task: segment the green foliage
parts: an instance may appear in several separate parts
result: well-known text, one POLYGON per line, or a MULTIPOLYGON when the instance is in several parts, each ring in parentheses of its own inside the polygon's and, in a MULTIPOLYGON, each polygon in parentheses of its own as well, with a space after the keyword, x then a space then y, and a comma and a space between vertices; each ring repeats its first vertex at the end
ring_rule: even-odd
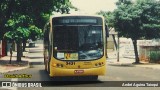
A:
POLYGON ((123 3, 118 5, 118 10, 117 8, 114 12, 115 20, 115 28, 119 33, 122 36, 134 39, 139 39, 144 38, 148 39, 155 38, 159 38, 160 36, 160 17, 160 1, 152 0, 138 0, 134 3, 128 3, 130 4, 123 3))
POLYGON ((25 15, 17 15, 17 14, 11 19, 9 19, 6 25, 6 27, 9 27, 7 28, 11 30, 8 32, 6 32, 5 37, 10 40, 14 40, 18 41, 21 40, 25 40, 23 39, 27 40, 28 38, 36 40, 37 38, 41 38, 39 37, 43 34, 42 33, 41 29, 40 29, 34 25, 32 25, 33 21, 29 16, 25 15))
POLYGON ((0 26, 1 30, 0 31, 0 39, 2 39, 4 34, 5 33, 12 30, 16 30, 17 26, 24 27, 28 27, 27 23, 28 24, 29 24, 37 26, 37 27, 42 29, 45 24, 47 21, 49 17, 53 12, 68 13, 69 13, 70 9, 75 9, 75 8, 71 3, 69 0, 0 0, 0 26), (17 17, 20 16, 20 18, 17 17), (23 23, 21 24, 20 22, 21 22, 23 23), (27 20, 29 21, 24 21, 27 20), (17 19, 21 19, 19 20, 17 19))
POLYGON ((141 19, 143 23, 143 28, 145 31, 145 38, 150 39, 155 38, 159 38, 160 36, 160 23, 159 25, 160 21, 160 1, 154 0, 138 0, 137 2, 141 9, 143 9, 143 14, 141 16, 142 19, 141 19))
POLYGON ((29 31, 31 32, 29 38, 33 40, 35 40, 41 37, 42 35, 42 30, 35 26, 36 25, 33 25, 29 26, 29 31))
POLYGON ((53 12, 68 13, 71 7, 72 9, 73 7, 69 1, 70 0, 0 0, 0 39, 3 37, 12 41, 15 40, 17 43, 17 60, 20 61, 21 61, 22 50, 21 45, 22 45, 21 43, 29 38, 35 40, 41 36, 42 35, 42 31, 40 30, 43 28, 49 17, 53 12), (39 29, 40 27, 41 29, 39 29))
POLYGON ((160 61, 160 52, 156 51, 152 51, 150 54, 150 62, 154 62, 155 63, 159 61, 160 61))
POLYGON ((9 40, 11 40, 14 41, 12 40, 18 41, 28 37, 30 33, 28 29, 26 28, 18 27, 16 31, 10 31, 5 33, 5 37, 9 40))
POLYGON ((120 5, 118 9, 114 11, 115 21, 115 30, 118 31, 120 36, 123 36, 129 38, 136 39, 136 40, 140 38, 142 36, 143 32, 141 19, 140 18, 142 17, 140 17, 142 13, 142 10, 137 7, 139 6, 132 4, 128 4, 130 5, 122 4, 124 5, 120 5))
POLYGON ((135 53, 136 59, 137 64, 139 62, 137 48, 137 42, 135 42, 139 39, 148 39, 159 38, 160 36, 160 1, 158 0, 137 0, 133 2, 133 0, 119 0, 116 4, 118 8, 111 14, 108 12, 100 12, 99 14, 103 15, 108 20, 107 23, 109 23, 110 28, 113 25, 113 26, 117 32, 118 32, 119 36, 130 38, 132 39, 134 46, 135 53), (112 23, 113 21, 113 24, 112 23))
POLYGON ((116 2, 116 5, 119 6, 125 4, 127 5, 132 4, 132 0, 118 0, 120 1, 116 2))
POLYGON ((30 24, 31 22, 32 24, 32 19, 25 15, 20 15, 16 14, 12 17, 14 18, 9 19, 7 22, 6 26, 10 31, 5 33, 4 37, 10 40, 14 40, 18 41, 23 39, 27 39, 29 37, 30 31, 27 29, 30 24))
POLYGON ((11 29, 15 29, 20 26, 24 27, 28 27, 29 25, 33 23, 33 21, 29 16, 25 15, 24 15, 17 14, 13 15, 13 17, 9 19, 5 25, 7 26, 5 27, 10 27, 11 29))
POLYGON ((101 15, 105 18, 105 22, 107 26, 108 24, 109 29, 113 28, 114 26, 114 17, 112 12, 107 12, 101 11, 96 14, 101 15))

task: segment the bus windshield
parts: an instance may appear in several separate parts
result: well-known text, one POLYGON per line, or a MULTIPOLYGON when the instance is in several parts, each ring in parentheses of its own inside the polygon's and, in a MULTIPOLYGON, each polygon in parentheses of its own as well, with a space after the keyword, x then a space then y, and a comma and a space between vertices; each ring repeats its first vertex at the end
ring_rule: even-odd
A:
POLYGON ((103 55, 103 36, 102 25, 70 25, 66 26, 60 25, 55 25, 53 28, 53 48, 54 48, 53 52, 53 56, 58 59, 61 60, 92 60, 101 58, 103 55))

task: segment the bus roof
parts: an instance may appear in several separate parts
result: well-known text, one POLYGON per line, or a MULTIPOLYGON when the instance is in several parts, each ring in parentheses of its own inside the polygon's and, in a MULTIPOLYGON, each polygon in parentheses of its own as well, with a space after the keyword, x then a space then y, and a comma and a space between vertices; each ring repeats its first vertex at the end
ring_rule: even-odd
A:
POLYGON ((98 17, 103 18, 103 16, 99 15, 95 15, 83 14, 63 14, 59 15, 52 15, 51 18, 62 17, 77 16, 85 16, 98 17))

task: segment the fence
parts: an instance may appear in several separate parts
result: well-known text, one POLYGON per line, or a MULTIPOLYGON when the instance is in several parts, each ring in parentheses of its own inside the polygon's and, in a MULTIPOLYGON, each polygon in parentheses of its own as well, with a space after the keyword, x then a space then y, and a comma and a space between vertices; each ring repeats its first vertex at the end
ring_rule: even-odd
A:
POLYGON ((157 63, 158 62, 159 64, 160 60, 160 46, 140 46, 139 53, 140 51, 139 57, 141 61, 150 62, 157 63))

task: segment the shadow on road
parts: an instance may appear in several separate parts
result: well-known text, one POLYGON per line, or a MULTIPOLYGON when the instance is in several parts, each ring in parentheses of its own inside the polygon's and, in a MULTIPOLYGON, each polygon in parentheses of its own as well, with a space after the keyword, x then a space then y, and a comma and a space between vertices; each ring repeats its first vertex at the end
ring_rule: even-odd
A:
POLYGON ((52 86, 77 86, 75 87, 82 86, 93 86, 93 84, 101 84, 104 82, 97 80, 93 80, 92 77, 88 76, 80 76, 82 77, 78 76, 72 76, 58 77, 51 78, 48 74, 48 72, 44 70, 40 70, 39 72, 41 76, 41 80, 43 84, 43 86, 47 86, 45 87, 52 86))
POLYGON ((44 65, 44 62, 29 62, 29 67, 31 68, 35 68, 39 66, 44 65))
POLYGON ((29 65, 44 65, 44 62, 29 62, 29 65))

